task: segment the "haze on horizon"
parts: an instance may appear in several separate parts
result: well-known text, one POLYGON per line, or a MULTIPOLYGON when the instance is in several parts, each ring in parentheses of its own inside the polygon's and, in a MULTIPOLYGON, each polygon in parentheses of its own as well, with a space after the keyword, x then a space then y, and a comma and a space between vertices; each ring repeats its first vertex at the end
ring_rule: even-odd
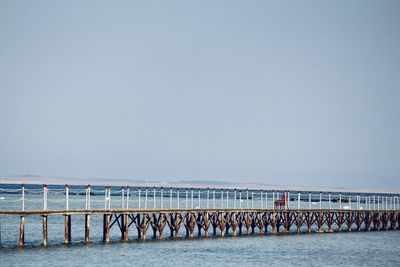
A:
POLYGON ((212 180, 231 182, 343 187, 400 188, 400 74, 400 1, 200 1, 83 1, 0 1, 0 175, 36 174, 44 176, 130 178, 155 181, 212 180))

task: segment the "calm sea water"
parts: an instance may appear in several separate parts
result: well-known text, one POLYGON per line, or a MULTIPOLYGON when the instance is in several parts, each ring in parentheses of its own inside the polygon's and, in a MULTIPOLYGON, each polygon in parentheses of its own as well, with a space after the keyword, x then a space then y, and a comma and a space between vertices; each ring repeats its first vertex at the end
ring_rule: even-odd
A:
POLYGON ((0 249, 1 266, 117 266, 207 266, 256 266, 377 266, 400 266, 400 256, 399 249, 400 231, 387 231, 385 232, 364 232, 321 234, 297 234, 270 236, 232 237, 222 238, 205 238, 189 240, 177 240, 153 241, 103 244, 97 243, 86 245, 81 244, 65 246, 59 245, 50 246, 46 248, 34 247, 21 249, 13 248, 6 248, 0 249))

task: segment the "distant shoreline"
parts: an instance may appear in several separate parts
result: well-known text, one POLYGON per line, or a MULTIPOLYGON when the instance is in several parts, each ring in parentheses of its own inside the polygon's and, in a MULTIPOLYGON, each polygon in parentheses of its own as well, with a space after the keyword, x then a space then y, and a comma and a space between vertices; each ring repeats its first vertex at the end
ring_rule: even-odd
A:
POLYGON ((356 188, 344 188, 324 187, 306 186, 284 185, 274 185, 258 183, 234 183, 215 181, 182 181, 178 182, 158 181, 147 181, 131 179, 85 178, 87 179, 77 178, 50 177, 33 175, 23 175, 21 176, 0 176, 0 184, 57 184, 84 185, 89 184, 99 186, 126 186, 149 187, 163 187, 167 188, 171 187, 176 188, 222 188, 226 189, 277 190, 282 191, 286 190, 293 191, 309 191, 316 192, 320 191, 325 192, 349 192, 378 193, 387 193, 398 194, 400 193, 400 189, 386 189, 356 188))

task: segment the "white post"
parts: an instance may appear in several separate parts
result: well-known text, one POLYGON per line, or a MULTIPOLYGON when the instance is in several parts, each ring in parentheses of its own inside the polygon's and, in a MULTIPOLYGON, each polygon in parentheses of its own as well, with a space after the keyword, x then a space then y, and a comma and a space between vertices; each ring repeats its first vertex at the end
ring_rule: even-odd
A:
POLYGON ((242 193, 240 189, 239 191, 239 206, 241 210, 242 208, 242 193))
POLYGON ((172 203, 173 191, 171 186, 170 189, 170 201, 169 208, 172 209, 172 203))
POLYGON ((342 193, 339 193, 339 209, 342 209, 342 193))
POLYGON ((300 210, 300 204, 301 194, 302 193, 298 192, 298 199, 297 203, 298 201, 297 209, 300 210))
POLYGON ((178 188, 177 190, 177 206, 178 210, 180 207, 179 198, 180 200, 180 193, 178 188))
POLYGON ((268 194, 266 190, 265 195, 265 207, 267 210, 268 206, 268 194))
POLYGON ((125 205, 124 200, 124 198, 125 192, 123 187, 121 187, 121 209, 123 209, 125 205))
POLYGON ((209 209, 209 203, 210 191, 208 187, 207 189, 207 197, 206 204, 206 208, 209 209))
POLYGON ((109 185, 108 192, 108 208, 110 211, 111 207, 111 188, 109 185))
POLYGON ((309 209, 311 209, 311 192, 309 192, 309 209))
POLYGON ((186 189, 186 195, 185 208, 188 209, 188 189, 186 189))
POLYGON ((321 211, 322 207, 322 192, 320 192, 319 201, 319 208, 321 211))
POLYGON ((147 209, 148 195, 148 189, 146 186, 145 191, 145 198, 144 209, 147 209))
POLYGON ((91 188, 89 183, 88 185, 88 210, 92 209, 91 208, 91 188))
POLYGON ((235 187, 234 192, 234 209, 236 209, 236 204, 237 192, 235 187))
POLYGON ((130 192, 130 188, 131 187, 127 186, 126 199, 127 197, 126 204, 126 208, 128 211, 129 207, 129 202, 130 192))
POLYGON ((224 194, 222 188, 221 191, 221 202, 220 200, 221 204, 221 209, 223 209, 223 202, 224 194))
POLYGON ((69 187, 66 183, 65 188, 65 209, 68 210, 69 210, 69 187))
POLYGON ((105 192, 104 197, 105 197, 104 200, 104 209, 107 209, 107 205, 108 191, 108 187, 105 187, 104 192, 105 192))
POLYGON ((329 209, 332 209, 331 196, 331 194, 330 191, 328 196, 329 202, 329 209))
POLYGON ((228 210, 229 206, 229 190, 227 190, 226 193, 226 207, 228 210))
POLYGON ((373 209, 376 210, 376 202, 375 195, 373 195, 373 209))
POLYGON ((352 201, 352 197, 350 193, 349 195, 349 199, 348 204, 349 202, 349 208, 352 209, 351 205, 352 201))
POLYGON ((198 207, 201 208, 201 190, 199 190, 198 193, 198 207))
POLYGON ((216 207, 216 203, 215 196, 216 198, 215 193, 215 189, 213 189, 213 206, 214 210, 216 207))
POLYGON ((386 194, 385 199, 385 210, 388 210, 388 197, 386 194))
POLYGON ((275 209, 275 202, 274 204, 275 200, 275 193, 276 192, 272 191, 272 208, 275 209))
POLYGON ((161 187, 160 190, 160 208, 163 209, 163 187, 161 187))
POLYGON ((262 210, 263 206, 263 192, 261 189, 260 194, 260 207, 262 210))
POLYGON ((142 208, 141 207, 141 190, 139 186, 138 191, 138 209, 142 208))
POLYGON ((85 190, 85 208, 87 211, 88 207, 88 190, 86 185, 85 190))
POLYGON ((22 211, 25 211, 25 188, 23 183, 22 185, 22 199, 21 197, 22 201, 22 211))
POLYGON ((194 197, 193 193, 193 189, 191 189, 191 209, 195 208, 194 207, 194 201, 193 197, 194 197))
POLYGON ((254 209, 254 193, 252 190, 251 195, 251 208, 254 209))
POLYGON ((289 190, 287 191, 286 192, 287 195, 285 197, 285 209, 289 209, 290 207, 290 192, 289 190), (286 200, 287 198, 287 202, 286 200))
POLYGON ((377 198, 377 209, 380 210, 380 195, 378 195, 377 198))
POLYGON ((246 195, 246 207, 248 210, 249 206, 249 192, 247 188, 246 195))
POLYGON ((153 209, 157 208, 156 207, 156 189, 157 188, 153 187, 153 209))
POLYGON ((47 210, 47 197, 48 189, 47 185, 43 185, 43 205, 44 203, 43 208, 45 210, 47 210))

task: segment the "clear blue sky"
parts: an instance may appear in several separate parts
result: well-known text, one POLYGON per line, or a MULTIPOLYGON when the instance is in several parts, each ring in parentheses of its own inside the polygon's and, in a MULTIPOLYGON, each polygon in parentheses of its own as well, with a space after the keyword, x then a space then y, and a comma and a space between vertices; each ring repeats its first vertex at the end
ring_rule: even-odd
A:
POLYGON ((400 187, 400 1, 117 1, 11 1, 0 0, 0 175, 31 174, 72 177, 136 178, 143 180, 214 180, 298 185, 364 187, 400 187))

